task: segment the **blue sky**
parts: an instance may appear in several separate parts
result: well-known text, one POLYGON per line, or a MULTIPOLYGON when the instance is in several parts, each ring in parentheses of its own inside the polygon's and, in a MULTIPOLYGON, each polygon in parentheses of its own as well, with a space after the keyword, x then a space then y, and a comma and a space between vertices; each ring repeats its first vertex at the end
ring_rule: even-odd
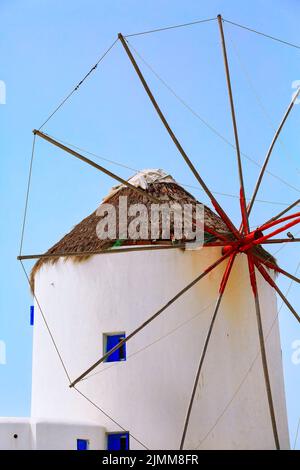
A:
MULTIPOLYGON (((61 100, 92 66, 120 31, 125 34, 212 17, 221 12, 224 17, 300 45, 299 26, 300 3, 295 0, 238 2, 229 0, 204 2, 192 0, 116 1, 0 0, 1 24, 0 80, 6 82, 6 105, 0 105, 1 125, 1 214, 3 222, 1 233, 1 282, 0 339, 6 343, 7 365, 0 365, 0 416, 21 416, 30 414, 31 351, 32 329, 29 324, 29 307, 32 302, 24 276, 17 260, 32 139, 32 129, 38 127, 61 100)), ((96 71, 43 129, 51 135, 133 168, 164 168, 180 182, 196 188, 191 190, 204 204, 208 201, 176 150, 156 116, 119 43, 105 59, 96 71)), ((225 29, 228 45, 241 148, 244 153, 258 162, 262 162, 273 134, 291 98, 293 81, 300 80, 299 60, 300 51, 227 24, 225 29)), ((217 23, 212 22, 185 28, 130 38, 130 42, 166 83, 194 110, 229 140, 233 139, 217 23)), ((97 206, 114 182, 104 175, 65 155, 39 139, 37 143, 23 253, 43 252, 97 206)), ((179 139, 211 189, 222 194, 217 197, 236 223, 239 219, 238 184, 234 150, 212 132, 170 93, 142 62, 142 69, 179 139)), ((300 149, 299 140, 300 108, 296 105, 271 158, 270 171, 286 181, 290 186, 267 174, 251 216, 251 225, 257 225, 281 210, 299 197, 300 149)), ((284 306, 279 314, 290 430, 292 445, 300 412, 300 366, 292 363, 292 342, 300 338, 300 327, 284 306)), ((277 254, 278 261, 290 272, 295 272, 299 260, 299 249, 291 244, 277 254)), ((250 195, 258 173, 258 167, 244 157, 246 194, 250 195)), ((290 301, 300 312, 299 287, 293 284, 289 294, 290 301)), ((106 163, 108 168, 126 178, 132 174, 130 170, 106 163)), ((284 292, 290 283, 279 277, 280 286, 284 292)))

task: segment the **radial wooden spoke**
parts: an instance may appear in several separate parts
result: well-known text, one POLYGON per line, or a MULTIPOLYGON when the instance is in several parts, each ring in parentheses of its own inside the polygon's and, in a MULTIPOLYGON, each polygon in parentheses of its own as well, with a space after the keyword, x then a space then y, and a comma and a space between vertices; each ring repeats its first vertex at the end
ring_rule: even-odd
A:
POLYGON ((136 192, 145 196, 150 200, 155 203, 161 203, 161 201, 150 194, 146 191, 141 188, 137 187, 115 174, 91 160, 68 147, 59 142, 46 134, 37 130, 35 130, 32 132, 50 143, 63 150, 69 154, 75 157, 88 164, 121 183, 125 185, 136 192))
MULTIPOLYGON (((226 236, 206 226, 204 228, 204 232, 206 232, 223 241, 228 241, 228 236, 226 236)), ((194 224, 194 221, 193 222, 194 224)))
POLYGON ((295 202, 290 205, 285 209, 267 221, 265 224, 267 224, 276 220, 282 217, 282 215, 283 215, 296 206, 300 204, 300 199, 297 199, 295 202))
POLYGON ((255 186, 254 191, 249 204, 248 205, 248 215, 250 215, 252 208, 263 178, 265 172, 268 164, 275 144, 286 121, 299 95, 300 91, 300 87, 299 87, 287 109, 283 118, 277 130, 276 131, 270 146, 267 152, 264 163, 262 167, 257 181, 255 186))
POLYGON ((264 223, 264 224, 257 228, 258 231, 263 231, 273 227, 279 224, 284 222, 295 218, 300 217, 300 212, 296 212, 298 213, 295 213, 285 217, 264 223))
POLYGON ((232 233, 235 234, 236 238, 240 238, 239 232, 220 205, 203 180, 178 140, 161 110, 142 73, 130 49, 126 40, 120 32, 118 36, 142 84, 149 98, 161 120, 172 140, 199 183, 209 198, 217 212, 232 233))
MULTIPOLYGON (((149 245, 145 244, 137 245, 124 245, 124 247, 112 248, 100 250, 85 251, 79 252, 61 252, 53 253, 35 254, 21 255, 17 256, 18 261, 19 260, 46 259, 57 258, 90 256, 97 255, 103 255, 144 251, 172 250, 173 249, 189 249, 189 242, 185 243, 172 244, 163 244, 149 245)), ((237 242, 231 241, 217 241, 215 242, 210 242, 204 243, 201 247, 207 248, 210 247, 219 247, 230 246, 234 247, 237 242)), ((190 242, 192 244, 195 242, 190 242)))
POLYGON ((265 240, 262 244, 272 244, 289 243, 296 243, 300 242, 300 238, 281 238, 276 239, 265 240))
POLYGON ((231 81, 228 61, 226 47, 224 32, 223 27, 223 21, 221 15, 217 15, 218 22, 221 38, 222 47, 224 62, 227 85, 230 104, 231 114, 234 133, 236 151, 237 157, 239 178, 240 182, 240 203, 242 218, 243 225, 242 229, 245 234, 249 233, 249 224, 246 203, 244 184, 242 165, 237 125, 236 120, 231 81))
POLYGON ((257 245, 262 244, 267 240, 272 237, 300 223, 300 217, 292 221, 282 227, 279 228, 268 234, 258 238, 254 240, 250 243, 243 246, 240 250, 241 252, 245 252, 253 246, 257 245))
MULTIPOLYGON (((147 246, 149 245, 131 246, 125 245, 124 249, 121 247, 101 250, 88 251, 76 252, 67 252, 49 253, 41 254, 21 255, 16 258, 19 260, 42 259, 60 258, 69 257, 77 257, 97 255, 104 255, 120 253, 124 253, 142 251, 154 251, 161 250, 182 249, 186 249, 186 244, 176 244, 174 245, 159 245, 147 246)), ((221 245, 222 247, 225 243, 221 245)), ((216 246, 220 246, 219 244, 216 246)))
POLYGON ((71 388, 84 378, 100 364, 106 360, 110 355, 121 347, 149 324, 162 313, 177 300, 191 288, 203 278, 216 267, 223 262, 226 258, 232 254, 233 249, 225 254, 207 268, 196 278, 178 293, 162 307, 131 333, 105 354, 97 361, 70 384, 71 388))
POLYGON ((266 270, 262 265, 261 263, 256 260, 254 260, 255 265, 264 278, 275 290, 292 313, 298 321, 300 324, 300 317, 296 311, 290 303, 286 297, 266 270))
POLYGON ((267 358, 265 347, 264 337, 263 330, 260 307, 256 276, 254 262, 252 256, 248 253, 248 264, 249 268, 250 280, 254 297, 258 330, 259 335, 260 349, 263 368, 268 401, 274 439, 277 451, 280 447, 280 446, 277 428, 274 406, 269 376, 267 358))
POLYGON ((189 422, 194 400, 201 372, 204 361, 209 343, 213 328, 221 302, 224 293, 230 274, 234 261, 236 254, 237 253, 233 253, 230 257, 220 285, 219 294, 214 311, 210 324, 201 355, 199 364, 196 375, 188 408, 185 420, 180 446, 181 451, 184 447, 185 439, 188 428, 189 422))

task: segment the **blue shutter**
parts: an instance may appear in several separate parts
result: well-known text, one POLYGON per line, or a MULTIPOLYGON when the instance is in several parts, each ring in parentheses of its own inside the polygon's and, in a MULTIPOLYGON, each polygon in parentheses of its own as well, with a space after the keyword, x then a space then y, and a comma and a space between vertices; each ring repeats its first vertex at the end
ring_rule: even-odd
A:
POLYGON ((77 450, 88 450, 88 440, 82 439, 77 439, 77 450))
POLYGON ((30 306, 30 325, 33 326, 34 324, 34 306, 32 306, 34 305, 30 306))
MULTIPOLYGON (((120 348, 113 352, 111 355, 107 357, 106 362, 114 362, 126 360, 126 344, 123 344, 120 348)), ((115 335, 107 335, 106 338, 106 351, 104 352, 108 352, 118 344, 121 340, 125 338, 125 334, 119 334, 115 335)))
POLYGON ((111 451, 116 450, 129 450, 129 433, 110 433, 112 434, 108 434, 107 449, 111 451))

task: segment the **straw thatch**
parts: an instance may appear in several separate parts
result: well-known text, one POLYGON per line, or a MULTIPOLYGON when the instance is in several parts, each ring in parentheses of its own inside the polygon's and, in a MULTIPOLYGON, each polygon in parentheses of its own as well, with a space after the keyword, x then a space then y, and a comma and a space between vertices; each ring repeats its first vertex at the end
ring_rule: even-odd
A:
MULTIPOLYGON (((87 255, 86 252, 90 252, 108 249, 119 244, 123 246, 128 245, 152 244, 157 243, 162 239, 150 240, 150 226, 149 229, 149 236, 147 240, 123 240, 120 242, 117 238, 113 240, 102 240, 97 237, 96 228, 100 218, 95 211, 84 219, 59 241, 46 252, 47 254, 66 253, 80 253, 85 252, 85 256, 71 256, 62 258, 65 260, 71 258, 75 262, 81 262, 87 260, 92 255, 87 255)), ((191 204, 194 208, 198 201, 189 193, 175 182, 155 182, 148 185, 147 191, 164 203, 172 204, 177 203, 183 207, 184 204, 191 204)), ((118 205, 120 196, 127 196, 128 200, 128 205, 133 204, 141 203, 147 206, 148 213, 150 219, 150 210, 151 204, 147 197, 127 187, 121 186, 118 191, 112 191, 111 196, 105 198, 105 203, 110 203, 116 208, 117 224, 118 227, 118 205)), ((204 231, 206 240, 215 240, 216 238, 209 233, 209 229, 229 239, 232 239, 232 234, 228 230, 223 221, 213 212, 208 207, 204 206, 204 231)), ((48 263, 56 263, 59 258, 42 258, 37 261, 31 272, 31 283, 32 291, 34 288, 34 279, 36 274, 43 264, 48 263)), ((171 219, 170 239, 162 241, 165 243, 173 243, 173 232, 174 234, 173 220, 171 219)), ((261 256, 270 256, 264 249, 261 256)), ((128 217, 128 225, 133 217, 128 217)), ((183 236, 181 243, 186 241, 183 236)))

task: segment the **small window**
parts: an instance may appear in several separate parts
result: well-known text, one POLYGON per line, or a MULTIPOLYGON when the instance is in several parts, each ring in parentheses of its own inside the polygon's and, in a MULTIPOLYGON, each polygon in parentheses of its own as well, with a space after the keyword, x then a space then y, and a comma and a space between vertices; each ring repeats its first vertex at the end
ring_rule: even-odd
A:
POLYGON ((89 441, 85 439, 77 439, 77 450, 88 450, 89 448, 89 441))
POLYGON ((34 305, 30 306, 30 325, 33 326, 34 324, 34 306, 32 306, 34 305))
POLYGON ((129 450, 129 434, 128 432, 122 433, 109 433, 107 436, 107 450, 129 450))
MULTIPOLYGON (((104 337, 104 354, 108 352, 121 342, 125 337, 125 333, 120 333, 116 334, 105 334, 104 337)), ((112 362, 125 361, 126 359, 126 344, 125 342, 122 346, 108 356, 105 362, 112 362)))

